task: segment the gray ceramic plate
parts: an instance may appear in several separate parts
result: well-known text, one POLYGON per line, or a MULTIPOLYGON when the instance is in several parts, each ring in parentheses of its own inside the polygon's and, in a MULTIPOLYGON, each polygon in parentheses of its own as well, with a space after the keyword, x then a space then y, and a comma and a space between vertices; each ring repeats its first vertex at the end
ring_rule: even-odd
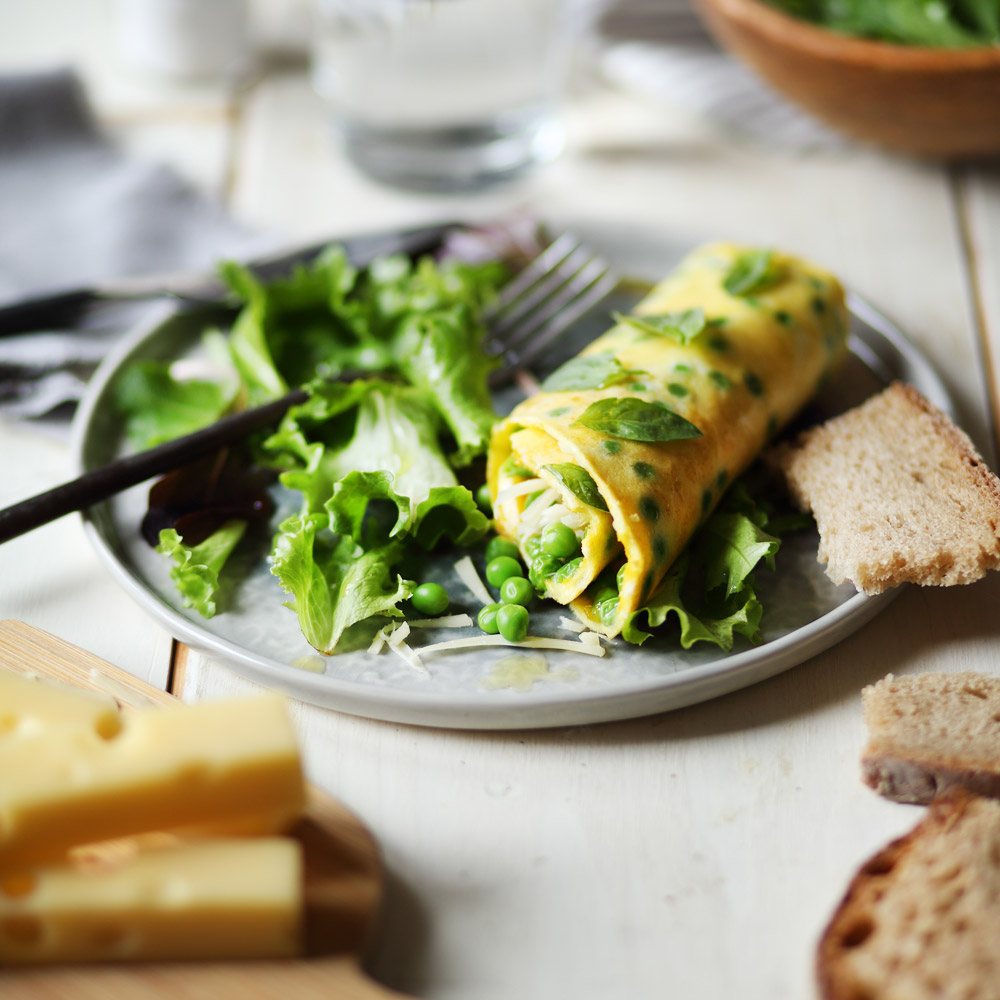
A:
MULTIPOLYGON (((224 612, 207 621, 180 606, 164 560, 141 540, 138 531, 148 487, 139 487, 93 509, 85 518, 88 534, 111 573, 133 597, 178 638, 196 648, 222 657, 247 676, 311 702, 376 719, 445 727, 495 729, 565 725, 622 719, 668 710, 722 695, 783 671, 830 647, 874 616, 891 597, 865 598, 848 585, 833 586, 816 560, 817 537, 811 533, 790 537, 779 552, 776 573, 759 572, 758 588, 766 610, 762 625, 764 643, 724 653, 699 646, 688 652, 667 636, 634 648, 616 639, 601 659, 572 652, 546 651, 549 673, 520 690, 504 685, 509 657, 524 650, 480 648, 428 657, 429 677, 419 674, 391 653, 372 655, 363 650, 319 658, 301 636, 294 613, 283 606, 284 596, 262 557, 247 564, 224 612)), ((851 300, 853 323, 850 360, 816 406, 823 417, 858 403, 894 377, 910 381, 942 410, 952 410, 944 385, 922 354, 890 323, 861 301, 851 300)), ((120 369, 136 358, 177 358, 196 350, 201 333, 214 317, 208 312, 168 315, 136 332, 99 368, 78 415, 75 440, 81 472, 104 463, 121 454, 119 427, 110 403, 110 389, 120 369)), ((620 273, 654 280, 669 271, 688 248, 655 233, 579 223, 572 228, 592 246, 607 253, 620 273)), ((538 367, 542 370, 559 362, 602 331, 609 307, 607 303, 538 367)), ((431 572, 474 617, 479 605, 454 577, 451 558, 439 560, 431 572)), ((555 607, 533 614, 533 633, 573 639, 557 625, 561 610, 555 607)), ((426 633, 426 643, 478 632, 468 629, 426 633)), ((516 401, 509 397, 497 401, 502 410, 516 401)))

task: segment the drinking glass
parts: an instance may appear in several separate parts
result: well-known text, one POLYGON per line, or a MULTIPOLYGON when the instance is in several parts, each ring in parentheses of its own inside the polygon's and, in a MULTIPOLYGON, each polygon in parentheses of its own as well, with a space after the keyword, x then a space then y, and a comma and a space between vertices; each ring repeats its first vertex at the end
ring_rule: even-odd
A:
POLYGON ((316 89, 331 102, 337 127, 348 159, 372 178, 398 186, 437 191, 471 190, 515 177, 557 156, 564 143, 558 110, 565 91, 575 44, 593 16, 594 0, 317 0, 319 19, 314 51, 313 78, 316 89))

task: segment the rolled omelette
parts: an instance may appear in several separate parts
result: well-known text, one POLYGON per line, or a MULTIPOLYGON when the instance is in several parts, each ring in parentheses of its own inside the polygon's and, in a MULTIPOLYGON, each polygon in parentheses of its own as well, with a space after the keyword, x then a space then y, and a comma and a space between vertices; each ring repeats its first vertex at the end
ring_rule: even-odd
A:
POLYGON ((778 430, 798 412, 845 353, 848 322, 842 287, 831 274, 787 254, 719 243, 697 249, 611 329, 546 380, 541 391, 519 404, 493 431, 486 470, 498 533, 517 543, 536 587, 572 610, 590 628, 613 638, 654 592, 667 570, 729 485, 746 468, 778 430), (542 532, 559 521, 576 536, 575 551, 554 556, 542 543, 542 532))

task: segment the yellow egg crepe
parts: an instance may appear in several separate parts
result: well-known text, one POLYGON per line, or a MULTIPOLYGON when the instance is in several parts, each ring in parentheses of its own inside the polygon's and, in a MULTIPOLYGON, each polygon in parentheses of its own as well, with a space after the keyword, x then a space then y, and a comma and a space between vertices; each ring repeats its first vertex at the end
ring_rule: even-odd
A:
POLYGON ((498 531, 518 543, 534 582, 556 601, 570 605, 581 621, 610 637, 618 634, 631 614, 640 609, 730 482, 745 469, 777 430, 797 413, 845 351, 848 322, 842 287, 832 275, 786 254, 716 243, 694 251, 629 314, 546 380, 540 392, 520 404, 493 431, 488 463, 488 477, 498 531), (542 532, 559 521, 575 534, 579 548, 573 556, 552 556, 541 543, 542 532))

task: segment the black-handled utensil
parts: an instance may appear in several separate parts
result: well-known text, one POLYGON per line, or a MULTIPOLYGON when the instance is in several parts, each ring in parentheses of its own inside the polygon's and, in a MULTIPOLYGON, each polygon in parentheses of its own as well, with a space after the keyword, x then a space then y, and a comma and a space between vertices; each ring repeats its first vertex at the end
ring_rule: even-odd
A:
MULTIPOLYGON (((140 276, 116 279, 92 286, 73 289, 63 289, 0 303, 0 337, 47 329, 61 329, 73 326, 86 311, 106 305, 164 298, 194 305, 224 304, 227 290, 218 278, 208 273, 187 273, 175 275, 140 276)), ((359 267, 384 254, 402 253, 414 256, 438 250, 448 233, 456 228, 457 223, 444 223, 411 229, 369 234, 313 243, 247 262, 248 269, 263 282, 287 273, 296 264, 311 260, 332 242, 343 245, 352 261, 359 267)))

